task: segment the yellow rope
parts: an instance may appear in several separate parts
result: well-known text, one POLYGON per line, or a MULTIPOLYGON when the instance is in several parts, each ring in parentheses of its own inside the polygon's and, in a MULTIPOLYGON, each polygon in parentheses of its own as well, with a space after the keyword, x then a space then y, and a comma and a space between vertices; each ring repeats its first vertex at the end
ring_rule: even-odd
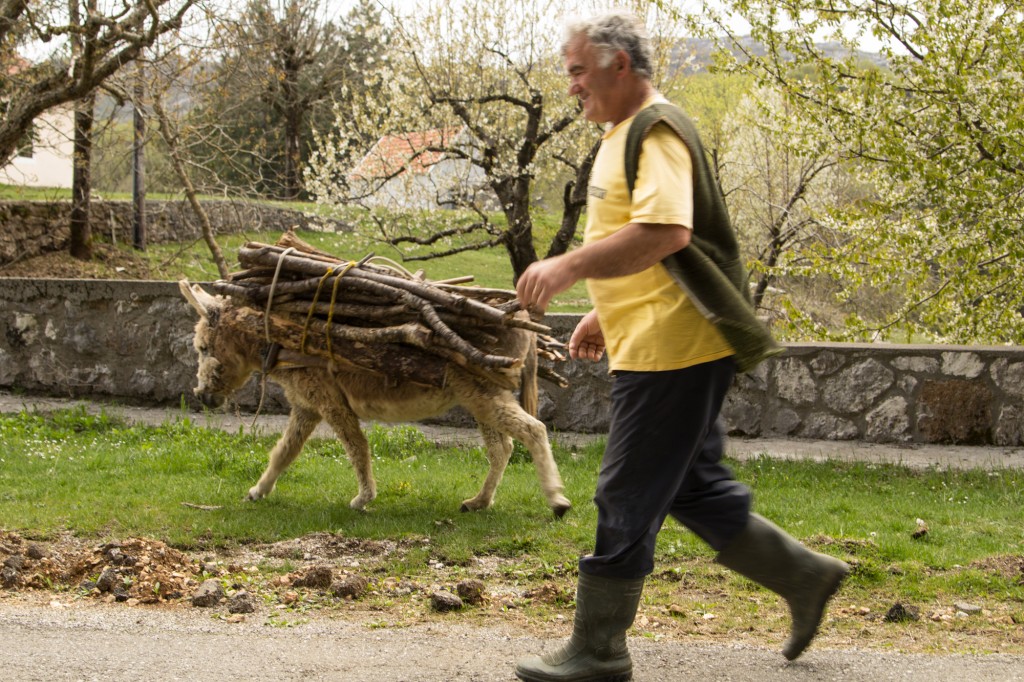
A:
POLYGON ((315 311, 315 307, 317 303, 324 284, 332 275, 337 274, 332 290, 330 308, 328 314, 326 340, 328 356, 332 354, 330 327, 332 321, 337 292, 341 279, 349 270, 356 266, 355 262, 350 261, 342 265, 336 266, 330 269, 322 276, 310 305, 304 325, 300 342, 300 352, 305 353, 305 347, 310 323, 315 311))
POLYGON ((330 307, 328 312, 326 332, 327 352, 329 357, 333 356, 332 349, 331 332, 331 328, 338 289, 342 278, 355 264, 350 261, 337 277, 332 288, 330 307))

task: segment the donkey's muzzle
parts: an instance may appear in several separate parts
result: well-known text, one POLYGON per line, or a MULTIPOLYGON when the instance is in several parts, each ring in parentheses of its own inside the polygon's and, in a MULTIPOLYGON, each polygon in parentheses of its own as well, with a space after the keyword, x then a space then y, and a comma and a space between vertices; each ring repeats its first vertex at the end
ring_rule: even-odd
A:
POLYGON ((216 394, 204 392, 196 389, 195 393, 203 405, 208 408, 218 408, 222 406, 225 401, 224 397, 216 394))

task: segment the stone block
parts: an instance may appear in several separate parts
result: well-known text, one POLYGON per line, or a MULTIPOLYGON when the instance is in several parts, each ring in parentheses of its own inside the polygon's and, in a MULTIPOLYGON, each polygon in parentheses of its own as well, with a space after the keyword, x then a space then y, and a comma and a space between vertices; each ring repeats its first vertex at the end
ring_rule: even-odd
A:
POLYGON ((990 373, 996 385, 1000 387, 1007 396, 1018 399, 1024 399, 1024 362, 1011 362, 1005 359, 1000 359, 993 363, 990 373))
POLYGON ((1016 405, 1006 405, 1001 409, 997 419, 994 431, 994 444, 1002 446, 1018 446, 1024 444, 1024 406, 1016 405))
POLYGON ((779 398, 795 405, 805 405, 813 403, 817 397, 817 389, 814 379, 805 364, 799 360, 791 358, 786 358, 776 363, 775 372, 776 393, 779 398))
POLYGON ((859 435, 858 427, 853 421, 839 417, 830 413, 816 412, 805 418, 802 429, 798 435, 804 438, 827 440, 836 440, 840 441, 857 439, 859 435))
POLYGON ((817 376, 826 376, 832 374, 843 366, 844 362, 844 357, 836 352, 826 350, 821 352, 811 361, 810 366, 817 376))
POLYGON ((918 401, 918 430, 924 442, 979 445, 992 443, 992 411, 993 397, 989 388, 982 382, 952 379, 937 381, 927 381, 922 385, 918 401))
POLYGON ((902 396, 895 396, 884 401, 865 416, 866 430, 865 435, 867 440, 875 442, 904 442, 910 440, 911 436, 909 432, 910 424, 907 401, 902 396))
POLYGON ((761 434, 761 421, 764 402, 751 400, 746 395, 739 393, 730 393, 727 397, 722 409, 722 416, 728 426, 727 432, 732 435, 756 436, 761 434))
POLYGON ((771 433, 778 435, 789 435, 797 431, 801 424, 801 417, 797 412, 791 409, 782 408, 776 412, 772 421, 771 433))
POLYGON ((938 360, 934 357, 920 356, 905 356, 895 358, 892 363, 893 368, 901 371, 922 374, 936 373, 939 369, 940 365, 938 360))
POLYGON ((866 359, 827 379, 822 395, 825 403, 830 409, 841 414, 852 414, 859 413, 874 404, 875 400, 893 385, 895 378, 893 372, 883 364, 873 359, 866 359))
POLYGON ((971 379, 976 378, 981 375, 985 368, 985 364, 977 354, 973 352, 958 351, 942 352, 942 371, 944 375, 955 376, 971 379))

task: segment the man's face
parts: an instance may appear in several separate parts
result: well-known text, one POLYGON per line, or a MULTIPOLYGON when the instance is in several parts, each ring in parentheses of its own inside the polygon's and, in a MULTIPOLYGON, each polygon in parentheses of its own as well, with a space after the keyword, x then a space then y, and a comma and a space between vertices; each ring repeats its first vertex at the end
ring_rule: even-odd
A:
POLYGON ((615 77, 621 72, 622 63, 618 55, 612 58, 607 66, 601 66, 600 55, 585 37, 578 36, 566 48, 564 61, 566 70, 570 79, 569 95, 577 97, 581 103, 585 118, 595 123, 618 123, 621 119, 618 113, 622 106, 620 93, 616 92, 619 80, 615 77))

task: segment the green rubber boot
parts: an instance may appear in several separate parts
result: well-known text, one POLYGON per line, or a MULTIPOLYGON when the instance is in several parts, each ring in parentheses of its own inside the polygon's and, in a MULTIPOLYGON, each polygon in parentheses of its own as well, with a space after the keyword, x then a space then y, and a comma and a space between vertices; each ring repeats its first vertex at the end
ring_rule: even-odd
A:
POLYGON ((782 596, 788 603, 792 618, 791 635, 781 651, 787 660, 794 660, 807 648, 817 631, 827 604, 849 572, 850 566, 838 559, 811 551, 774 524, 756 514, 751 514, 747 527, 717 556, 716 561, 782 596))
POLYGON ((518 660, 515 671, 518 678, 526 682, 625 682, 632 679, 632 661, 627 647, 626 632, 632 624, 638 607, 644 579, 610 579, 580 573, 577 590, 576 609, 573 632, 568 642, 556 651, 539 656, 534 655, 518 660))

